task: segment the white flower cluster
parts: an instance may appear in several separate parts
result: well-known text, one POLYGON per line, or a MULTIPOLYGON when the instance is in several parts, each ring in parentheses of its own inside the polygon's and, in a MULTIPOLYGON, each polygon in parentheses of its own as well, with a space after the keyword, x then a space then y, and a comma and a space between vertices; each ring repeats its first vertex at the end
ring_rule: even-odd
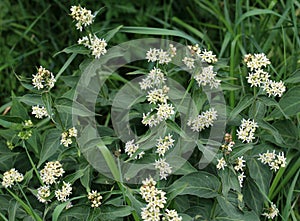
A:
POLYGON ((156 149, 157 147, 156 153, 160 154, 158 155, 160 156, 164 156, 166 152, 167 151, 174 146, 174 144, 175 140, 172 139, 172 135, 169 134, 163 138, 161 137, 158 139, 157 140, 156 149))
MULTIPOLYGON (((245 177, 246 177, 244 173, 244 169, 246 166, 246 162, 243 158, 245 157, 241 156, 237 158, 233 164, 231 161, 227 162, 226 161, 224 157, 223 157, 220 159, 218 159, 217 168, 217 169, 222 170, 220 169, 224 170, 227 165, 228 167, 227 163, 230 164, 230 168, 232 165, 234 169, 238 175, 237 177, 239 182, 240 187, 243 187, 243 182, 245 177)), ((231 134, 227 133, 226 132, 224 139, 224 143, 221 145, 222 151, 225 156, 230 154, 232 152, 232 148, 235 144, 234 140, 233 142, 231 134)))
POLYGON ((265 55, 264 53, 259 53, 261 54, 246 54, 244 57, 244 61, 249 69, 250 69, 251 73, 249 73, 247 78, 249 83, 251 84, 251 87, 262 87, 264 91, 266 91, 268 95, 269 96, 274 95, 272 96, 277 96, 281 97, 284 92, 285 92, 286 88, 283 82, 281 81, 277 82, 269 79, 270 77, 269 73, 266 72, 262 69, 265 68, 271 64, 269 60, 265 55))
POLYGON ((284 152, 281 152, 278 154, 275 153, 275 149, 273 152, 269 152, 269 150, 265 153, 259 154, 259 156, 258 160, 259 160, 264 164, 268 164, 271 170, 274 170, 275 172, 281 167, 285 167, 286 165, 286 159, 284 155, 284 152))
POLYGON ((161 49, 154 48, 150 48, 148 52, 147 50, 146 57, 147 60, 148 58, 148 62, 154 62, 158 61, 159 64, 168 64, 176 54, 176 47, 175 49, 174 45, 170 44, 169 47, 170 48, 166 51, 165 51, 161 49))
POLYGON ((63 202, 67 201, 69 196, 72 194, 72 188, 70 183, 69 182, 67 183, 63 181, 63 185, 62 188, 55 191, 55 195, 58 201, 63 202))
POLYGON ((181 221, 182 219, 182 217, 178 215, 177 211, 173 209, 173 210, 166 209, 165 212, 165 217, 162 218, 163 221, 181 221))
POLYGON ((161 180, 165 179, 166 180, 168 175, 172 173, 172 167, 170 167, 169 163, 167 163, 165 158, 161 158, 157 160, 155 160, 154 166, 155 164, 155 169, 159 170, 160 178, 161 180))
POLYGON ((252 122, 249 118, 248 120, 242 119, 241 124, 239 128, 239 130, 237 130, 237 133, 238 139, 242 140, 242 142, 245 142, 249 143, 253 140, 255 139, 254 134, 256 130, 257 127, 258 129, 258 125, 253 119, 252 122))
POLYGON ((62 144, 66 147, 67 147, 72 144, 72 137, 77 137, 77 129, 74 127, 71 128, 67 131, 63 132, 62 135, 61 139, 60 144, 62 144))
POLYGON ((46 203, 50 201, 51 200, 47 198, 49 198, 51 194, 50 187, 49 185, 45 185, 40 187, 36 190, 38 191, 37 195, 38 201, 42 203, 46 203))
MULTIPOLYGON (((139 148, 139 144, 135 144, 134 142, 134 138, 133 140, 126 142, 125 147, 125 154, 126 152, 128 156, 131 157, 134 155, 139 148)), ((141 152, 137 155, 136 155, 134 159, 141 159, 145 153, 143 150, 142 152, 141 152)))
POLYGON ((211 126, 213 126, 213 122, 217 119, 217 112, 214 108, 210 108, 210 109, 202 113, 195 118, 196 119, 191 118, 188 120, 187 125, 190 126, 193 131, 198 131, 196 132, 202 131, 202 130, 211 126))
POLYGON ((218 168, 216 169, 220 169, 219 170, 221 169, 224 170, 227 165, 227 164, 223 156, 221 159, 218 159, 218 163, 216 167, 218 168))
POLYGON ((189 68, 187 69, 191 69, 195 68, 195 61, 199 59, 202 61, 200 62, 205 62, 211 64, 212 64, 218 61, 216 57, 216 55, 214 55, 212 51, 209 51, 205 49, 203 50, 201 50, 198 44, 194 45, 189 45, 188 47, 190 56, 184 57, 182 60, 184 64, 189 68))
POLYGON ((145 90, 157 87, 161 87, 165 83, 166 79, 164 73, 160 70, 162 69, 156 68, 155 67, 146 75, 148 76, 141 81, 143 82, 139 82, 141 90, 145 90))
POLYGON ((101 201, 102 197, 100 193, 97 192, 97 190, 94 190, 88 193, 88 199, 89 199, 91 203, 91 207, 93 208, 97 208, 98 207, 102 204, 101 201))
POLYGON ((45 107, 37 105, 38 106, 32 106, 32 114, 35 115, 36 118, 41 119, 44 117, 49 117, 49 115, 45 107))
POLYGON ((267 209, 266 208, 267 212, 264 212, 262 215, 267 217, 269 219, 273 219, 277 216, 278 216, 279 211, 275 204, 272 202, 271 203, 271 207, 267 209))
POLYGON ((106 39, 101 39, 99 38, 95 35, 90 34, 87 36, 85 36, 78 40, 78 44, 82 44, 86 47, 92 51, 92 55, 95 56, 96 59, 99 59, 101 56, 102 55, 106 54, 107 50, 106 49, 107 44, 105 40, 106 39))
POLYGON ((217 88, 220 86, 221 80, 216 79, 216 75, 217 73, 213 71, 213 67, 211 64, 210 66, 204 67, 203 66, 202 70, 194 75, 194 78, 197 82, 199 87, 209 85, 211 89, 216 88, 217 88))
POLYGON ((225 142, 224 143, 221 147, 222 147, 222 152, 223 150, 224 154, 228 155, 229 154, 232 152, 232 149, 235 144, 234 140, 233 142, 232 140, 232 136, 230 135, 232 134, 226 133, 224 139, 225 142))
POLYGON ((54 85, 56 81, 54 77, 53 73, 48 70, 47 70, 41 66, 40 66, 36 75, 33 75, 32 83, 34 87, 35 87, 39 90, 45 88, 46 88, 49 90, 54 87, 54 85))
POLYGON ((77 22, 75 27, 81 31, 82 31, 84 25, 84 27, 85 27, 92 24, 95 16, 93 15, 92 14, 91 10, 87 10, 85 7, 81 7, 80 5, 76 6, 72 6, 70 10, 71 12, 70 16, 77 22))
POLYGON ((3 174, 3 178, 1 179, 3 179, 2 184, 5 188, 12 187, 15 183, 20 182, 22 182, 24 178, 23 174, 19 173, 15 168, 13 168, 8 171, 7 171, 3 174))
MULTIPOLYGON (((42 186, 37 189, 38 193, 37 192, 37 197, 38 201, 42 203, 46 203, 50 202, 51 192, 51 185, 59 183, 58 178, 62 177, 65 172, 60 162, 58 161, 50 161, 52 162, 47 162, 43 169, 40 172, 40 176, 42 180, 45 185, 42 186)), ((64 202, 67 201, 69 196, 72 192, 72 188, 70 183, 63 182, 62 188, 57 190, 55 190, 55 195, 58 201, 64 202)))
POLYGON ((65 173, 64 169, 62 167, 61 163, 58 161, 50 161, 52 162, 47 162, 43 169, 40 171, 40 175, 42 180, 45 184, 50 185, 54 183, 57 183, 57 179, 60 177, 62 177, 63 173, 65 173))
POLYGON ((139 83, 142 90, 144 90, 151 89, 151 90, 147 92, 147 99, 151 105, 151 103, 152 103, 158 106, 155 108, 156 112, 157 113, 153 113, 153 109, 149 112, 145 114, 144 112, 143 115, 142 123, 147 126, 148 125, 151 127, 158 125, 160 122, 164 121, 173 116, 175 112, 173 107, 172 104, 168 104, 168 98, 169 98, 167 94, 170 88, 165 85, 164 84, 166 79, 162 71, 158 68, 153 68, 150 72, 147 77, 142 80, 143 81, 139 83))
POLYGON ((246 176, 244 174, 243 168, 247 165, 243 164, 246 162, 243 158, 243 156, 239 157, 238 158, 236 161, 236 165, 234 167, 234 171, 235 169, 238 173, 239 169, 241 172, 238 176, 238 179, 240 187, 242 187, 243 181, 246 176))
MULTIPOLYGON (((150 178, 143 181, 143 185, 140 188, 140 193, 143 199, 147 202, 147 206, 143 208, 142 207, 141 217, 142 215, 142 220, 147 221, 160 221, 163 214, 161 213, 161 209, 164 209, 167 200, 165 192, 156 188, 156 182, 150 176, 150 178)), ((174 210, 170 210, 166 209, 165 212, 165 217, 162 217, 162 220, 177 221, 181 221, 183 217, 179 217, 176 211, 174 210)))

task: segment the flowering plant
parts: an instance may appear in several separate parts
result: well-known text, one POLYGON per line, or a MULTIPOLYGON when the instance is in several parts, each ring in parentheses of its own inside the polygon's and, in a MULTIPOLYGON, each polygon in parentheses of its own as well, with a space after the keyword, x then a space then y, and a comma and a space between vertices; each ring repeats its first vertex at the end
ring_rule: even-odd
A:
MULTIPOLYGON (((15 220, 137 220, 153 221, 206 220, 256 220, 286 217, 288 207, 280 208, 277 188, 287 183, 295 187, 299 174, 299 161, 292 156, 296 152, 292 144, 299 145, 298 107, 293 109, 293 93, 299 93, 299 86, 290 83, 295 76, 281 80, 277 78, 275 68, 271 66, 272 57, 270 52, 257 49, 252 54, 244 52, 238 65, 238 77, 242 86, 232 84, 237 78, 233 74, 232 64, 213 53, 208 46, 197 41, 190 43, 181 43, 164 39, 147 38, 124 42, 118 45, 110 45, 109 41, 119 32, 141 33, 140 30, 121 26, 103 33, 94 28, 98 13, 79 5, 70 7, 70 16, 81 36, 74 44, 58 53, 72 54, 57 74, 40 65, 30 79, 19 78, 28 93, 22 96, 13 95, 10 110, 0 117, 0 135, 7 144, 1 148, 7 155, 6 164, 2 166, 2 186, 0 202, 8 199, 16 209, 15 220), (77 56, 83 58, 79 68, 70 77, 63 73, 77 56), (288 179, 279 184, 280 177, 288 171, 289 177, 295 177, 292 181, 288 179), (58 88, 63 85, 64 91, 58 88)), ((10 208, 0 213, 4 221, 11 213, 10 208)), ((183 37, 181 32, 177 32, 177 37, 183 37)), ((183 35, 190 40, 190 35, 183 35)), ((292 200, 289 193, 287 199, 292 200)))

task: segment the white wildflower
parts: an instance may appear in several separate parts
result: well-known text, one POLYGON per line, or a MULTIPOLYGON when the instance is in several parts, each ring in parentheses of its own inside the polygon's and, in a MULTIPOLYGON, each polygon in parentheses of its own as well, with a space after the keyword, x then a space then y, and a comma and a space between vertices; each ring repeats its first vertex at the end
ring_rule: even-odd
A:
POLYGON ((236 165, 234 167, 235 170, 238 171, 240 170, 243 171, 243 169, 245 166, 244 162, 245 163, 246 162, 243 158, 243 156, 239 157, 238 158, 236 161, 236 165))
POLYGON ((238 139, 242 140, 244 142, 250 143, 251 141, 255 139, 254 134, 256 130, 258 127, 257 123, 252 120, 252 122, 249 118, 248 120, 242 119, 242 123, 237 131, 238 139))
POLYGON ((216 169, 220 169, 219 170, 221 169, 224 170, 227 165, 227 164, 223 156, 221 159, 218 159, 218 163, 216 167, 218 168, 216 169))
POLYGON ((172 170, 171 171, 172 167, 167 163, 165 158, 160 158, 159 160, 155 160, 155 163, 154 164, 156 169, 158 169, 160 174, 160 179, 163 180, 161 179, 166 179, 169 174, 171 174, 172 170))
POLYGON ((92 55, 95 56, 96 59, 99 59, 101 56, 102 55, 106 54, 107 50, 106 49, 107 44, 105 40, 106 39, 101 39, 96 36, 95 34, 93 35, 89 34, 89 36, 86 36, 78 40, 78 44, 82 44, 86 47, 90 49, 92 51, 92 55))
POLYGON ((97 207, 96 208, 100 206, 102 204, 101 201, 102 197, 100 193, 97 192, 97 190, 94 190, 88 193, 88 199, 89 199, 91 203, 91 207, 93 208, 97 207))
POLYGON ((2 180, 3 178, 2 184, 5 188, 9 188, 13 186, 14 184, 18 182, 22 182, 24 178, 23 174, 19 173, 15 168, 13 168, 8 171, 6 171, 3 175, 2 180))
POLYGON ((214 121, 217 119, 217 112, 214 108, 210 108, 210 109, 202 113, 195 118, 196 119, 190 118, 187 124, 189 126, 190 126, 193 131, 197 131, 198 132, 202 130, 211 126, 213 126, 214 121))
POLYGON ((185 65, 186 65, 188 69, 192 69, 195 68, 195 59, 190 57, 184 57, 182 60, 185 65))
POLYGON ((58 201, 63 202, 67 201, 69 196, 72 194, 72 188, 70 183, 67 183, 63 181, 63 185, 61 189, 55 191, 55 195, 58 201))
POLYGON ((160 137, 157 141, 156 147, 157 147, 156 153, 160 154, 158 155, 160 156, 164 156, 167 150, 168 150, 174 146, 174 142, 176 141, 172 139, 172 135, 169 134, 163 138, 160 137))
POLYGON ((46 203, 50 201, 51 200, 47 199, 50 195, 51 194, 50 190, 50 186, 46 185, 40 187, 36 190, 38 191, 37 195, 38 201, 42 203, 46 203))
POLYGON ((70 16, 76 21, 77 21, 76 26, 76 28, 82 31, 83 27, 84 27, 88 26, 92 24, 95 16, 93 15, 92 14, 91 10, 87 10, 85 7, 81 7, 80 5, 78 6, 72 6, 70 10, 71 12, 70 16))
POLYGON ((243 182, 243 181, 246 176, 245 177, 244 172, 242 172, 242 173, 238 175, 238 179, 240 187, 243 187, 243 184, 242 186, 243 182))
POLYGON ((216 88, 218 88, 221 82, 221 81, 216 78, 216 75, 217 73, 213 71, 213 66, 209 65, 211 66, 204 67, 201 69, 203 70, 194 75, 194 79, 197 81, 199 87, 209 85, 211 89, 216 88))
POLYGON ((278 216, 279 211, 275 204, 271 202, 271 207, 267 209, 266 208, 267 212, 264 212, 262 215, 267 217, 269 219, 273 219, 277 216, 278 216))
POLYGON ((38 106, 32 106, 32 114, 36 116, 35 117, 40 119, 44 117, 49 117, 49 115, 45 107, 37 105, 38 106))
POLYGON ((60 177, 62 177, 63 173, 65 173, 64 169, 62 167, 61 163, 58 161, 50 161, 52 162, 47 162, 44 168, 40 171, 40 175, 42 180, 45 184, 50 185, 54 183, 57 183, 57 179, 60 177))

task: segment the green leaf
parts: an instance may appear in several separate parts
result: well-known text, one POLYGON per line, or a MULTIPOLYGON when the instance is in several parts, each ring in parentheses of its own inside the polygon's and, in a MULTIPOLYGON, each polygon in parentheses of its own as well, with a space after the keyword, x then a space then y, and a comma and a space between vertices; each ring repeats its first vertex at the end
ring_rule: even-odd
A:
POLYGON ((239 102, 236 106, 231 112, 229 116, 228 121, 232 121, 233 120, 244 110, 249 106, 250 106, 253 101, 253 97, 250 95, 246 95, 242 98, 241 98, 239 102))
POLYGON ((39 167, 47 160, 55 154, 56 154, 59 149, 60 146, 61 132, 56 129, 52 129, 45 132, 42 147, 39 158, 40 158, 39 162, 37 167, 39 167))
POLYGON ((284 141, 281 135, 276 128, 269 123, 263 120, 259 120, 257 121, 259 128, 264 129, 264 131, 269 133, 274 139, 277 143, 278 144, 283 144, 284 142, 284 141))
MULTIPOLYGON (((300 98, 299 100, 300 94, 300 86, 295 86, 287 91, 282 97, 279 102, 279 104, 284 113, 289 116, 293 116, 299 113, 300 111, 300 98)), ((280 112, 278 110, 274 110, 269 116, 270 117, 276 118, 281 116, 280 112)))
POLYGON ((290 77, 283 81, 286 83, 293 83, 291 84, 299 83, 300 81, 300 71, 299 69, 295 71, 290 77))
POLYGON ((117 27, 112 30, 108 31, 103 37, 106 41, 108 41, 116 35, 120 30, 123 26, 124 25, 121 25, 117 27))
POLYGON ((12 102, 12 106, 10 111, 10 115, 12 116, 19 117, 24 120, 28 120, 29 118, 27 111, 27 110, 18 100, 14 95, 13 93, 12 98, 13 96, 12 102))
POLYGON ((82 177, 83 177, 84 173, 85 173, 86 169, 81 169, 79 170, 75 170, 77 171, 73 173, 68 175, 64 178, 65 182, 67 182, 74 183, 74 182, 82 177))
POLYGON ((290 120, 283 120, 281 121, 277 121, 272 125, 276 128, 283 139, 285 144, 290 147, 293 148, 298 148, 299 146, 299 132, 297 126, 290 120))
POLYGON ((135 27, 125 26, 121 28, 120 31, 126 33, 132 33, 150 35, 161 35, 172 36, 176 36, 184 38, 188 40, 193 43, 196 43, 197 41, 189 35, 181 31, 177 30, 171 30, 159 28, 140 27, 135 27))
POLYGON ((114 221, 119 218, 125 217, 130 215, 132 211, 132 208, 129 206, 120 206, 118 207, 110 205, 104 205, 100 207, 99 208, 99 215, 94 217, 96 218, 100 218, 101 216, 101 220, 110 221, 114 221))
POLYGON ((75 44, 77 45, 72 45, 66 48, 61 51, 60 51, 55 54, 54 53, 54 57, 61 53, 71 54, 72 53, 77 54, 81 54, 85 55, 90 53, 90 50, 86 48, 82 45, 75 44))
POLYGON ((71 198, 71 199, 67 201, 56 206, 52 214, 52 221, 58 221, 58 218, 62 212, 65 208, 71 201, 87 197, 85 196, 79 196, 77 197, 71 198))
POLYGON ((177 189, 181 189, 183 190, 177 194, 179 195, 183 195, 188 194, 193 195, 204 198, 210 198, 218 196, 218 191, 221 185, 219 179, 213 175, 209 173, 202 171, 198 171, 200 172, 191 173, 182 177, 177 180, 171 185, 168 188, 168 193, 170 193, 177 190, 177 189))
POLYGON ((260 215, 263 208, 264 197, 260 191, 258 186, 253 182, 251 180, 245 182, 243 190, 244 200, 247 206, 253 210, 254 210, 256 214, 260 215))
POLYGON ((269 191, 269 188, 272 176, 272 172, 270 170, 268 166, 264 165, 256 159, 252 158, 246 162, 248 169, 249 167, 249 172, 250 176, 255 182, 262 192, 267 195, 269 191))
POLYGON ((0 115, 0 125, 6 128, 17 127, 18 124, 22 123, 22 119, 17 116, 12 116, 0 115))
POLYGON ((232 170, 227 167, 226 166, 224 170, 218 170, 218 174, 221 179, 222 187, 222 193, 226 198, 228 194, 230 190, 230 189, 235 190, 239 192, 241 192, 241 189, 238 180, 237 176, 232 170))

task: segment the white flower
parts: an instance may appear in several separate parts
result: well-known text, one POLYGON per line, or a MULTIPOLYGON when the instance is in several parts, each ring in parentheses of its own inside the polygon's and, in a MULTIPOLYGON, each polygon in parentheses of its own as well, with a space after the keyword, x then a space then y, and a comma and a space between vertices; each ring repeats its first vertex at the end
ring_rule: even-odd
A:
POLYGON ((50 186, 46 185, 42 186, 37 189, 38 193, 37 195, 38 201, 42 203, 46 203, 50 201, 51 200, 47 199, 50 195, 51 194, 50 190, 50 186))
POLYGON ((40 175, 42 180, 45 184, 50 185, 54 183, 57 183, 57 180, 60 176, 61 178, 64 172, 65 174, 65 172, 62 167, 61 163, 58 161, 50 161, 52 162, 47 162, 44 168, 40 171, 40 175))
POLYGON ((153 62, 158 61, 160 65, 161 64, 167 64, 171 61, 171 57, 173 57, 176 53, 176 49, 173 45, 171 46, 170 44, 170 53, 167 51, 161 50, 163 49, 150 48, 148 52, 147 50, 146 57, 147 60, 148 58, 148 62, 153 62))
POLYGON ((265 67, 271 63, 264 53, 259 53, 261 54, 254 54, 254 56, 250 54, 246 55, 245 54, 244 61, 245 61, 248 68, 252 71, 255 69, 259 69, 263 67, 265 67))
POLYGON ((218 168, 216 169, 220 169, 219 170, 221 169, 224 170, 227 165, 227 164, 223 156, 221 159, 218 159, 218 163, 216 167, 218 168))
POLYGON ((193 58, 188 57, 184 57, 184 59, 182 59, 183 63, 186 65, 188 69, 192 69, 195 68, 195 64, 193 63, 195 63, 195 59, 193 58))
POLYGON ((142 80, 143 81, 139 83, 142 90, 146 90, 151 88, 158 87, 164 84, 166 80, 164 73, 160 70, 162 69, 156 68, 154 67, 147 76, 147 77, 142 80))
POLYGON ((254 134, 256 130, 258 127, 257 123, 252 120, 252 122, 249 118, 248 120, 242 119, 241 126, 240 124, 239 130, 237 130, 238 139, 243 140, 241 141, 249 143, 251 142, 255 139, 254 134))
POLYGON ((277 82, 270 80, 266 80, 268 81, 264 82, 263 88, 267 93, 270 98, 271 95, 281 97, 282 95, 286 90, 286 88, 283 82, 282 81, 278 82, 277 82))
POLYGON ((210 108, 210 109, 202 113, 195 118, 196 119, 190 118, 187 124, 189 126, 190 126, 193 131, 197 131, 198 132, 202 130, 211 126, 213 126, 214 121, 217 119, 217 112, 214 108, 210 108))
POLYGON ((35 106, 32 106, 32 114, 36 116, 35 117, 40 119, 44 117, 49 117, 49 113, 48 115, 46 108, 42 106, 43 107, 39 107, 39 105, 35 106))
POLYGON ((102 197, 100 193, 98 193, 96 189, 94 192, 94 190, 88 193, 88 198, 90 201, 92 205, 90 206, 94 208, 96 207, 98 207, 102 204, 101 201, 102 197))
POLYGON ((217 56, 213 54, 212 51, 207 51, 205 48, 203 52, 202 50, 202 52, 199 56, 202 60, 204 62, 210 63, 214 63, 218 61, 216 57, 217 56))
POLYGON ((160 122, 164 120, 166 120, 174 115, 175 111, 174 110, 174 106, 173 108, 172 104, 162 103, 164 104, 158 104, 158 108, 156 108, 157 112, 157 117, 160 122))
POLYGON ((271 170, 274 170, 275 172, 281 167, 285 167, 286 165, 286 158, 284 157, 284 153, 282 152, 277 155, 275 152, 275 149, 271 154, 268 149, 267 152, 262 154, 259 154, 259 156, 258 160, 259 160, 264 164, 268 164, 271 170))
POLYGON ((158 152, 159 156, 164 156, 167 150, 168 150, 174 146, 174 144, 175 140, 172 139, 172 135, 169 134, 163 138, 160 137, 157 141, 159 142, 156 145, 157 149, 156 152, 157 154, 158 152))
POLYGON ((188 45, 188 47, 192 56, 195 57, 200 57, 201 51, 201 50, 198 44, 194 45, 188 45))
POLYGON ((243 156, 240 157, 238 157, 238 159, 236 161, 236 166, 234 166, 234 169, 237 171, 241 170, 242 171, 243 171, 243 167, 245 167, 245 164, 243 164, 247 161, 243 160, 243 156))
POLYGON ((267 212, 264 212, 262 215, 267 217, 268 219, 272 219, 277 216, 278 216, 279 211, 275 204, 271 202, 271 207, 267 209, 266 208, 267 212))
MULTIPOLYGON (((134 155, 139 148, 139 144, 135 144, 134 142, 134 138, 133 140, 126 142, 125 147, 125 154, 126 152, 128 156, 131 157, 134 155)), ((134 159, 141 159, 145 153, 144 152, 143 150, 142 152, 141 152, 137 155, 136 155, 134 159)))
POLYGON ((167 163, 165 158, 160 158, 159 160, 155 160, 155 163, 154 164, 156 169, 158 169, 160 173, 160 179, 163 180, 161 179, 166 179, 169 174, 171 174, 172 171, 170 165, 167 163))
POLYGON ((216 88, 218 88, 221 82, 220 80, 216 79, 216 72, 213 71, 213 66, 209 65, 211 66, 204 67, 201 69, 203 70, 194 75, 194 78, 197 82, 199 87, 209 85, 211 89, 216 88))
POLYGON ((48 70, 47 70, 41 66, 40 66, 36 75, 33 75, 32 83, 34 87, 35 87, 39 90, 45 88, 50 89, 55 86, 54 85, 54 84, 56 81, 54 77, 53 73, 48 70))
POLYGON ((165 88, 163 89, 152 89, 152 90, 148 92, 147 99, 149 101, 150 105, 151 103, 156 104, 158 102, 162 103, 166 103, 169 97, 167 95, 168 90, 169 92, 169 88, 165 86, 165 88))
POLYGON ((93 35, 89 34, 89 36, 86 36, 78 40, 78 44, 82 44, 86 47, 90 49, 92 51, 92 55, 95 56, 96 59, 99 59, 101 56, 102 55, 106 54, 107 50, 106 49, 107 44, 105 40, 103 39, 98 38, 95 34, 93 35))
POLYGON ((7 171, 3 174, 3 178, 1 179, 3 179, 2 184, 5 188, 12 187, 15 183, 20 182, 22 182, 24 178, 23 174, 19 173, 15 168, 13 168, 8 171, 7 171))
POLYGON ((243 187, 243 184, 242 186, 243 182, 243 181, 246 176, 245 177, 244 172, 242 172, 242 173, 238 175, 238 179, 240 187, 243 187))
POLYGON ((87 8, 81 7, 80 5, 78 6, 72 6, 70 10, 71 10, 71 14, 70 14, 72 18, 76 21, 77 21, 76 26, 81 32, 84 26, 85 27, 92 24, 95 16, 94 15, 93 16, 91 11, 86 9, 87 8))
POLYGON ((252 84, 251 85, 251 87, 255 86, 256 87, 262 86, 266 82, 268 81, 270 76, 269 73, 266 72, 261 69, 258 69, 254 70, 254 72, 250 73, 249 73, 248 77, 245 77, 248 79, 248 83, 252 84))
POLYGON ((70 138, 75 137, 77 137, 77 133, 78 133, 76 128, 74 127, 70 128, 69 130, 62 133, 61 138, 60 144, 62 144, 66 147, 67 147, 72 144, 72 139, 70 138))
POLYGON ((63 181, 63 185, 61 189, 55 191, 55 195, 58 201, 63 202, 67 201, 69 196, 72 194, 72 188, 70 183, 67 183, 63 181))
MULTIPOLYGON (((166 209, 165 212, 166 220, 169 221, 181 221, 182 219, 182 217, 180 216, 178 216, 178 214, 176 210, 172 210, 166 209)), ((164 218, 163 220, 165 220, 164 218)))

